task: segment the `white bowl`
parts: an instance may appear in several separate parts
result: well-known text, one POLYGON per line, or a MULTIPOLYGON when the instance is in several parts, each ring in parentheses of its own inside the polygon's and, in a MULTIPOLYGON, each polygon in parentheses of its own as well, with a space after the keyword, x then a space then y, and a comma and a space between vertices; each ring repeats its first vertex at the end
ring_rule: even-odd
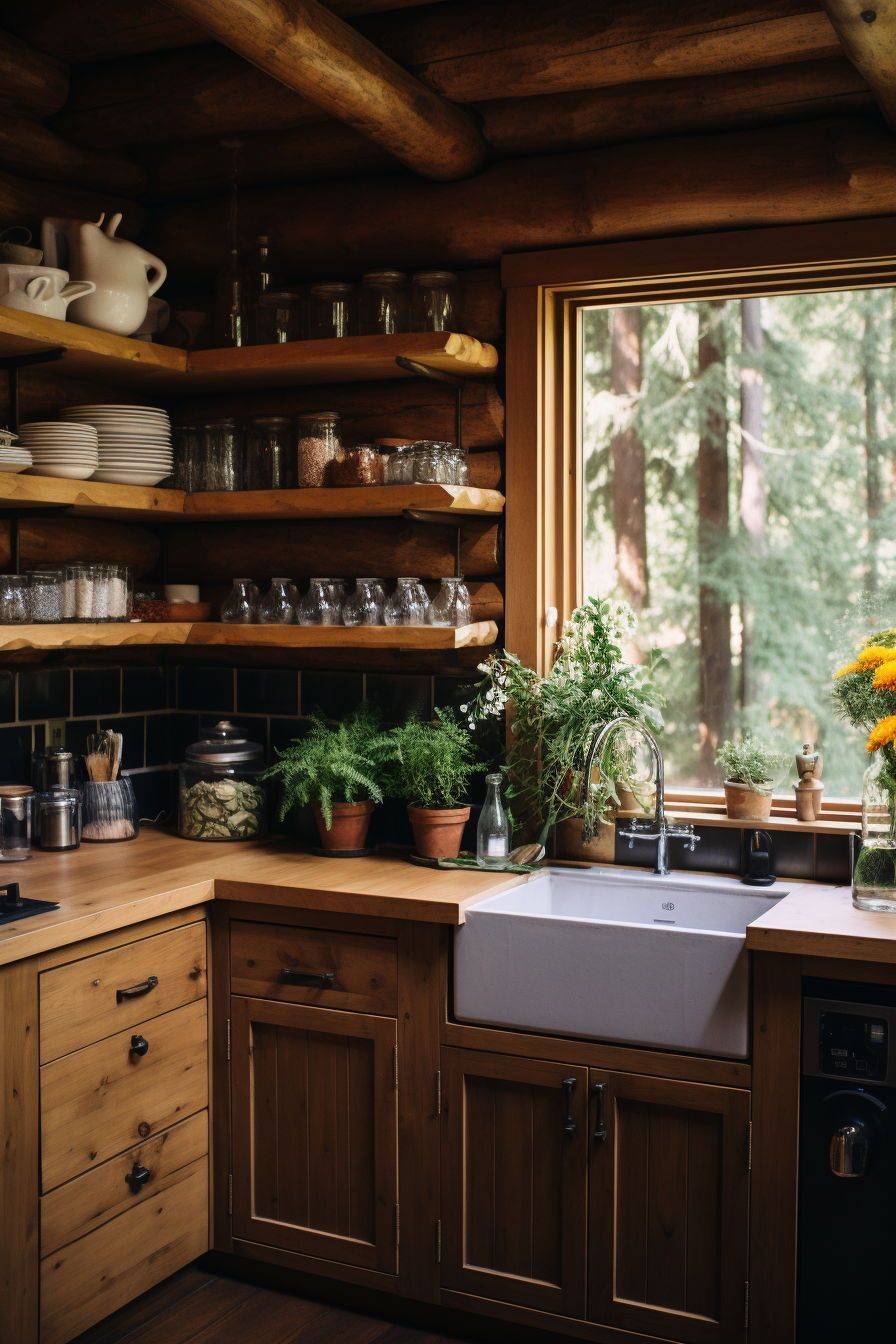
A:
POLYGON ((170 473, 163 471, 142 472, 117 469, 106 470, 102 469, 95 472, 93 479, 101 482, 153 486, 157 485, 170 473))
POLYGON ((95 467, 91 465, 81 466, 58 464, 41 464, 39 467, 36 465, 26 469, 29 474, 58 478, 78 480, 86 480, 94 475, 95 467))

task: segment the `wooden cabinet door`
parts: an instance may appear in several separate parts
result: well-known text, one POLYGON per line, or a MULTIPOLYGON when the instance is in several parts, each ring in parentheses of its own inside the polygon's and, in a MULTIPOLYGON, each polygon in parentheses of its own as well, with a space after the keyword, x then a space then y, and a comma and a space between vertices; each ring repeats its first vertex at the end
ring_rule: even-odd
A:
POLYGON ((589 1318, 603 1324, 691 1344, 741 1344, 745 1336, 749 1167, 749 1092, 728 1088, 592 1070, 589 1265, 589 1318))
POLYGON ((397 1272, 398 1187, 397 1162, 396 1022, 391 1019, 299 1005, 232 998, 233 1236, 333 1261, 393 1273, 397 1272))
POLYGON ((587 1070, 559 1064, 451 1048, 442 1051, 442 1286, 567 1316, 584 1316, 586 1271, 587 1103, 587 1070))

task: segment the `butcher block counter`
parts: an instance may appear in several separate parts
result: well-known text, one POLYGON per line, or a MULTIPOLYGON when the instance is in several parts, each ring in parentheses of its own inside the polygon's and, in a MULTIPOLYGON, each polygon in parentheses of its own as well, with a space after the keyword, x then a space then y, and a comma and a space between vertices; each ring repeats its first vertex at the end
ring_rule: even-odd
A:
POLYGON ((0 926, 0 966, 217 899, 293 906, 308 910, 455 925, 462 924, 466 905, 525 880, 517 875, 486 874, 473 871, 434 871, 412 865, 400 857, 379 855, 356 859, 334 859, 308 854, 281 839, 225 845, 202 844, 146 829, 134 842, 82 846, 79 850, 58 854, 36 852, 30 860, 4 866, 3 881, 19 881, 23 897, 59 902, 59 909, 0 926))
POLYGON ((896 915, 857 910, 852 904, 850 888, 803 882, 792 884, 787 895, 771 910, 756 920, 747 930, 747 947, 754 952, 790 953, 794 955, 840 959, 860 962, 896 964, 896 915))

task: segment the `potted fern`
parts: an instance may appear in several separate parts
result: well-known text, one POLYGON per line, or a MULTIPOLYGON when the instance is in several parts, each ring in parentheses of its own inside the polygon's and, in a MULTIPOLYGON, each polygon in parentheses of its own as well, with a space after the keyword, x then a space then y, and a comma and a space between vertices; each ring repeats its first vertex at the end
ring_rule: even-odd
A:
POLYGON ((333 727, 320 715, 311 715, 309 733, 277 752, 278 759, 267 771, 265 777, 278 780, 282 790, 279 812, 281 822, 294 806, 311 806, 323 851, 347 854, 363 852, 374 806, 383 800, 382 782, 393 750, 389 735, 381 731, 375 718, 366 710, 362 710, 333 727))
POLYGON ((723 772, 727 814, 731 820, 767 820, 770 815, 774 785, 786 766, 786 757, 755 737, 748 735, 739 741, 727 739, 718 750, 716 762, 723 772))
POLYGON ((464 802, 471 777, 481 767, 475 756, 472 738, 447 710, 437 708, 434 722, 426 723, 414 719, 392 731, 394 755, 390 778, 390 793, 406 801, 417 854, 431 859, 454 858, 459 854, 464 828, 470 816, 470 805, 464 802))

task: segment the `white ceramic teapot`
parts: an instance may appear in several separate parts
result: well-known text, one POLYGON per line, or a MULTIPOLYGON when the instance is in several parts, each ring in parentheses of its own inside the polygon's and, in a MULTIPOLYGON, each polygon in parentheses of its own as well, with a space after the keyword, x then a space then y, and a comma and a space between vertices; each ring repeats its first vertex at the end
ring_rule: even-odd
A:
POLYGON ((69 282, 68 273, 64 270, 50 267, 16 264, 0 264, 0 305, 62 320, 66 319, 68 304, 72 301, 92 294, 95 288, 93 281, 69 282))
POLYGON ((94 222, 49 217, 43 221, 41 238, 45 259, 49 264, 66 266, 75 280, 92 281, 96 291, 75 301, 72 308, 72 319, 88 326, 122 335, 132 335, 146 319, 148 302, 164 282, 168 270, 163 262, 134 242, 115 236, 123 215, 115 213, 103 227, 105 213, 94 222))

